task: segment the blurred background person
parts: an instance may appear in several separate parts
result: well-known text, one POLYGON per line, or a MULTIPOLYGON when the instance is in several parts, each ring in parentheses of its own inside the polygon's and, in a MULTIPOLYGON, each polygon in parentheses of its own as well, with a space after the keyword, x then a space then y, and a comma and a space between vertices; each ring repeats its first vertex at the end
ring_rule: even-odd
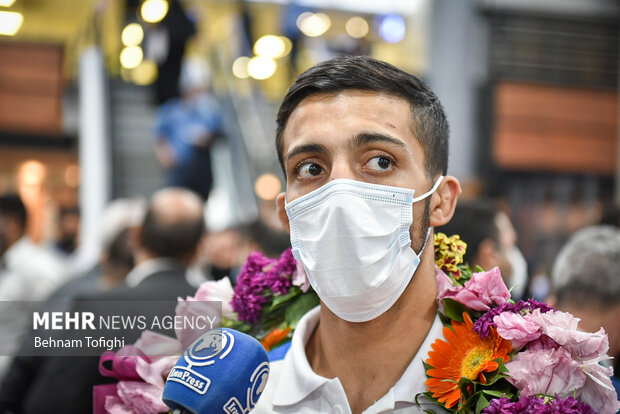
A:
MULTIPOLYGON (((136 265, 129 273, 123 283, 108 291, 80 295, 76 297, 76 307, 81 301, 114 302, 121 301, 125 304, 142 301, 170 301, 169 309, 162 303, 158 311, 173 316, 177 298, 195 294, 195 288, 186 281, 186 269, 193 263, 205 229, 202 199, 189 190, 177 188, 165 188, 155 193, 151 199, 141 225, 130 230, 130 239, 136 265)), ((90 413, 93 407, 92 386, 111 381, 100 375, 98 369, 99 357, 80 357, 61 356, 47 358, 36 377, 22 393, 24 400, 13 402, 24 414, 46 412, 48 407, 63 407, 63 413, 90 413)), ((125 334, 125 344, 137 341, 141 331, 132 329, 125 334)), ((153 319, 146 315, 147 320, 153 319)))
POLYGON ((260 251, 266 256, 272 258, 278 258, 283 251, 290 247, 290 239, 288 234, 282 230, 273 228, 258 219, 251 223, 228 228, 215 232, 211 232, 206 237, 202 252, 203 267, 208 279, 217 280, 227 276, 234 284, 239 273, 249 254, 254 251, 260 251))
POLYGON ((603 327, 609 338, 609 355, 614 356, 614 361, 603 361, 608 364, 615 364, 613 382, 620 397, 620 377, 618 376, 620 367, 620 325, 617 320, 620 313, 620 229, 614 226, 601 225, 587 227, 575 233, 561 250, 554 263, 552 274, 554 293, 549 299, 550 304, 581 319, 579 326, 582 331, 595 332, 603 327))
POLYGON ((53 245, 56 251, 65 256, 69 256, 75 251, 79 241, 80 214, 78 206, 70 206, 66 207, 61 207, 58 214, 56 235, 53 245))
POLYGON ((188 42, 196 33, 196 23, 187 13, 179 0, 170 0, 169 9, 161 21, 149 24, 146 40, 146 54, 157 63, 158 76, 155 82, 155 102, 160 105, 173 98, 178 98, 181 94, 179 87, 179 80, 181 73, 183 60, 188 42))
POLYGON ((193 58, 185 61, 180 81, 182 97, 170 99, 159 108, 155 122, 155 136, 156 142, 155 149, 158 160, 168 173, 168 185, 189 188, 206 200, 213 185, 213 175, 211 167, 211 153, 210 148, 216 138, 223 136, 222 114, 217 101, 210 93, 210 76, 208 67, 205 61, 199 58, 193 58))
POLYGON ((32 315, 31 311, 35 309, 38 301, 43 300, 57 287, 64 281, 66 273, 61 261, 47 250, 34 243, 26 234, 26 229, 28 214, 22 201, 17 194, 5 194, 0 197, 0 302, 4 302, 0 314, 0 378, 4 375, 20 342, 26 328, 30 322, 32 315))
POLYGON ((512 289, 513 298, 518 299, 523 297, 528 283, 527 264, 516 243, 517 239, 517 234, 507 214, 500 210, 494 202, 489 200, 459 200, 453 217, 449 223, 436 230, 449 236, 457 234, 467 245, 464 262, 469 263, 471 267, 479 266, 486 270, 498 267, 507 286, 512 289))
MULTIPOLYGON (((99 263, 90 271, 67 282, 54 291, 42 305, 42 310, 49 309, 53 307, 54 311, 61 311, 61 303, 66 304, 66 311, 71 309, 71 301, 74 297, 111 289, 123 283, 126 276, 134 266, 133 252, 129 240, 130 229, 140 225, 145 212, 146 204, 145 200, 141 198, 114 200, 108 205, 101 221, 102 231, 102 250, 99 263)), ((30 385, 35 379, 46 361, 45 357, 28 355, 24 354, 15 357, 0 386, 0 413, 21 412, 21 403, 25 397, 30 385)), ((33 342, 32 336, 27 336, 22 342, 22 349, 27 349, 31 347, 33 342)))
POLYGON ((69 281, 61 286, 49 296, 48 301, 67 301, 73 299, 76 295, 108 290, 124 282, 126 276, 135 265, 133 252, 130 243, 130 235, 131 229, 140 226, 145 213, 146 205, 146 200, 142 198, 125 198, 111 201, 106 208, 101 218, 101 253, 99 261, 90 271, 69 281))

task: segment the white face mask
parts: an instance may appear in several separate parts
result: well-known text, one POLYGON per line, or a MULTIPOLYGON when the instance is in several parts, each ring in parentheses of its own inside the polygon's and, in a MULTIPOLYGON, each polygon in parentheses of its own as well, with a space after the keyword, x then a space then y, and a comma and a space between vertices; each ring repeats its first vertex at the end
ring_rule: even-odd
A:
POLYGON ((420 262, 420 256, 430 235, 429 227, 424 245, 417 255, 411 247, 410 230, 412 223, 412 204, 426 198, 436 190, 444 176, 440 176, 430 191, 414 199, 414 190, 396 187, 373 184, 347 179, 335 180, 285 205, 289 220, 292 251, 295 258, 303 263, 308 279, 320 298, 331 311, 342 319, 352 322, 362 322, 372 320, 387 311, 398 299, 408 285, 420 262))

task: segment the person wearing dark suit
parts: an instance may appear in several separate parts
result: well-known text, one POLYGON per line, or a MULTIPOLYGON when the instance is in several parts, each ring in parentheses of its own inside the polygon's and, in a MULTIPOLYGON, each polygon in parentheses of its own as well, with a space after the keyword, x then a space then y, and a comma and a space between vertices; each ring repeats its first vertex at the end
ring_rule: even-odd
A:
MULTIPOLYGON (((99 302, 118 301, 120 306, 126 307, 132 303, 148 301, 165 301, 169 309, 158 309, 158 313, 174 314, 174 304, 178 298, 193 294, 195 290, 186 280, 186 269, 194 259, 205 228, 202 199, 187 189, 168 188, 159 191, 153 196, 141 226, 132 230, 130 237, 136 265, 127 276, 124 285, 108 291, 84 295, 76 298, 74 309, 79 309, 85 300, 99 302)), ((30 384, 23 400, 18 404, 12 403, 12 413, 40 413, 44 412, 85 413, 92 411, 92 389, 94 385, 110 382, 110 378, 102 377, 98 371, 99 357, 81 356, 57 356, 46 358, 37 375, 30 384)), ((139 330, 132 330, 125 339, 127 345, 139 338, 139 330)), ((11 379, 7 378, 2 386, 9 385, 11 379)))

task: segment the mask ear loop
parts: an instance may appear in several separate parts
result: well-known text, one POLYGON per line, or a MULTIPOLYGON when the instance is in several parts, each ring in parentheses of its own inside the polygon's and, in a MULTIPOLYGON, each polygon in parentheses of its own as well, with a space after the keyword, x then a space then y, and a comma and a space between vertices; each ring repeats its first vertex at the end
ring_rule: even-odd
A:
MULTIPOLYGON (((411 201, 414 203, 422 200, 426 198, 437 190, 438 187, 441 183, 444 177, 442 174, 436 181, 432 188, 427 192, 418 197, 415 198, 411 201)), ((430 237, 432 227, 431 229, 430 225, 427 230, 427 232, 424 243, 422 247, 417 255, 419 257, 423 252, 427 244, 430 237)))
POLYGON ((432 188, 427 192, 417 197, 413 198, 412 202, 414 203, 422 200, 426 198, 437 190, 438 187, 441 183, 444 177, 442 174, 436 181, 432 188))
MULTIPOLYGON (((427 245, 428 241, 430 237, 432 227, 430 225, 427 230, 427 232, 424 243, 422 247, 419 252, 420 253, 416 253, 416 254, 418 257, 422 254, 424 250, 427 245)), ((415 253, 415 251, 413 252, 415 253)))

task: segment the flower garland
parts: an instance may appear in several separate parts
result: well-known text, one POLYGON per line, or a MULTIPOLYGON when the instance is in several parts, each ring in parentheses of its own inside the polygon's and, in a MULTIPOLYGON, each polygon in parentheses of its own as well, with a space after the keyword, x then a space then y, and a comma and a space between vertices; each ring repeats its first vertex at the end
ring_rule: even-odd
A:
MULTIPOLYGON (((615 414, 620 408, 610 377, 614 370, 598 363, 607 360, 608 338, 602 329, 595 333, 587 333, 577 330, 578 319, 569 314, 555 310, 545 304, 531 300, 513 302, 497 268, 485 272, 479 268, 474 272, 463 260, 467 245, 457 235, 450 237, 438 232, 434 238, 439 315, 444 325, 443 338, 436 340, 425 362, 427 392, 423 394, 443 410, 457 414, 571 414, 584 413, 615 414)), ((270 259, 258 252, 252 253, 240 272, 234 290, 228 278, 202 283, 194 296, 180 299, 176 311, 178 316, 190 311, 188 303, 195 301, 222 301, 222 325, 255 336, 268 351, 290 341, 294 330, 302 316, 321 302, 311 288, 302 266, 296 262, 289 248, 277 259, 270 259)), ((143 412, 159 412, 163 382, 174 359, 149 358, 148 348, 164 341, 170 349, 183 350, 195 336, 178 331, 176 340, 145 331, 135 346, 145 352, 129 361, 133 374, 116 384, 108 385, 99 399, 108 412, 121 412, 137 405, 153 407, 143 412)), ((123 356, 122 348, 115 357, 123 356)))
POLYGON ((532 300, 513 302, 497 268, 485 272, 478 268, 475 272, 462 262, 466 247, 458 236, 448 237, 440 232, 435 238, 435 251, 439 314, 444 324, 444 339, 436 340, 426 361, 427 389, 425 395, 437 405, 452 413, 512 414, 529 413, 539 414, 584 413, 615 414, 620 408, 620 404, 610 379, 614 369, 598 364, 611 358, 607 354, 609 346, 607 337, 603 329, 595 333, 580 332, 577 328, 579 320, 570 314, 558 311, 543 303, 532 300))

